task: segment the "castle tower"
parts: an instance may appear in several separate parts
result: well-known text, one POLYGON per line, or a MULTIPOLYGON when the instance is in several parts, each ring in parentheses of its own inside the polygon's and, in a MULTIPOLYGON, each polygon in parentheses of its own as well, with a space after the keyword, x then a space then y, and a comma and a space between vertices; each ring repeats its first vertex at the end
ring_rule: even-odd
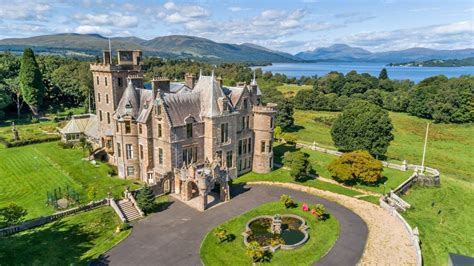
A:
POLYGON ((276 104, 268 103, 266 106, 262 105, 257 105, 253 106, 252 110, 254 114, 253 127, 255 136, 254 139, 255 140, 254 145, 253 171, 257 173, 267 173, 271 171, 273 167, 273 152, 272 148, 273 142, 273 133, 275 125, 276 104))
POLYGON ((97 116, 99 121, 98 136, 101 140, 101 146, 106 147, 109 154, 113 154, 114 141, 113 137, 115 130, 115 126, 113 120, 113 115, 121 98, 124 91, 127 86, 127 77, 130 75, 143 75, 141 68, 141 51, 118 51, 118 64, 111 63, 112 55, 110 51, 103 51, 103 59, 101 63, 94 63, 89 66, 93 76, 94 92, 94 96, 97 116))

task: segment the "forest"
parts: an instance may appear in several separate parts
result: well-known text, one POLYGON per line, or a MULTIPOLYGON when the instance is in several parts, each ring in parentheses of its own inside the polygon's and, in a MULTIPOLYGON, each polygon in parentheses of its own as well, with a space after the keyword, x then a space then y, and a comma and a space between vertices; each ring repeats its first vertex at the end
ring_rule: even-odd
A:
MULTIPOLYGON (((378 77, 352 71, 346 74, 331 72, 323 76, 291 78, 279 73, 263 72, 260 68, 256 68, 255 73, 262 91, 265 102, 275 102, 279 104, 278 124, 284 129, 292 126, 292 118, 293 108, 305 110, 340 111, 353 100, 362 99, 373 103, 387 110, 398 112, 405 112, 418 117, 431 119, 438 123, 467 123, 474 122, 474 76, 463 76, 456 78, 448 78, 441 75, 428 78, 417 84, 409 80, 392 80, 383 68, 378 77), (311 85, 312 89, 299 90, 294 97, 287 98, 275 88, 283 84, 311 85)), ((92 96, 92 78, 89 68, 90 61, 78 58, 50 55, 34 55, 31 49, 25 49, 24 56, 19 56, 6 52, 0 54, 0 118, 26 117, 33 120, 46 113, 54 113, 70 107, 83 107, 85 112, 94 108, 92 96)), ((204 74, 209 74, 213 68, 216 75, 224 78, 224 84, 232 86, 241 81, 249 82, 254 74, 250 65, 239 63, 228 63, 216 65, 192 60, 169 60, 156 57, 144 58, 145 80, 151 80, 153 76, 167 77, 174 81, 181 81, 187 72, 198 74, 201 69, 204 74)))

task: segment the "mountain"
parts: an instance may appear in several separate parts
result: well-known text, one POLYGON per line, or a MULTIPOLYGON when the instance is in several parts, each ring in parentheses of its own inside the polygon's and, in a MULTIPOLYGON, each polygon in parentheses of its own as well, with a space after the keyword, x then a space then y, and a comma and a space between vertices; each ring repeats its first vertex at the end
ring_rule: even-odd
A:
MULTIPOLYGON (((145 55, 156 55, 168 58, 182 58, 201 59, 209 61, 231 62, 298 62, 303 60, 292 55, 285 53, 247 44, 237 44, 219 43, 203 38, 180 35, 172 35, 154 38, 150 40, 146 40, 135 37, 119 37, 111 38, 112 49, 141 49, 145 55)), ((81 53, 85 55, 100 55, 103 49, 108 49, 108 39, 98 34, 69 34, 63 34, 47 35, 25 38, 13 38, 0 40, 0 50, 10 50, 14 52, 21 52, 26 47, 31 47, 37 52, 57 53, 60 54, 81 53)))
POLYGON ((310 60, 331 61, 335 60, 336 61, 357 61, 361 59, 371 55, 372 53, 368 51, 361 48, 350 47, 350 46, 343 44, 335 44, 329 47, 317 48, 313 51, 301 52, 295 55, 295 56, 300 58, 304 60, 310 60))
POLYGON ((336 44, 326 48, 317 48, 312 51, 301 52, 295 55, 295 56, 307 61, 330 61, 353 62, 373 62, 398 63, 412 61, 423 61, 435 59, 462 59, 474 56, 474 49, 446 50, 439 50, 424 48, 412 48, 403 50, 395 51, 377 52, 373 53, 364 49, 350 46, 343 44, 336 44))

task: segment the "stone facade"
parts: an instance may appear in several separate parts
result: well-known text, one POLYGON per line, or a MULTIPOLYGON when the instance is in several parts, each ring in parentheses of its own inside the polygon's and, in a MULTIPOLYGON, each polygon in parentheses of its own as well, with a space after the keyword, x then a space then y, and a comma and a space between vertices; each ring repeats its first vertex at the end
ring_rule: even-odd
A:
POLYGON ((221 200, 227 200, 229 196, 227 181, 249 171, 264 173, 271 171, 273 164, 272 148, 275 110, 275 104, 261 104, 261 93, 255 79, 251 83, 233 87, 223 86, 221 78, 216 78, 213 73, 209 76, 186 73, 183 83, 178 83, 162 77, 155 77, 150 84, 144 84, 141 60, 141 51, 130 51, 118 50, 118 64, 111 64, 111 55, 108 51, 104 52, 104 62, 90 65, 94 81, 94 92, 98 125, 97 136, 101 145, 108 154, 108 161, 118 167, 118 173, 121 178, 138 178, 150 184, 167 184, 169 190, 181 194, 183 199, 188 200, 194 196, 193 191, 203 198, 216 186, 220 186, 221 200))

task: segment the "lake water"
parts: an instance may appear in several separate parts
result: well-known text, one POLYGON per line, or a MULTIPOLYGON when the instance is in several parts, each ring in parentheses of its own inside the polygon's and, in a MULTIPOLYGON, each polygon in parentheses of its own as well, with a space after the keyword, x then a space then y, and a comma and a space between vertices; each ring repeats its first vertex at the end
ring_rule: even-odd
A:
POLYGON ((317 75, 322 76, 331 71, 337 71, 345 74, 355 69, 359 73, 368 73, 374 76, 378 77, 381 69, 385 67, 386 68, 390 79, 409 79, 415 82, 419 82, 425 78, 442 74, 448 77, 458 77, 462 75, 474 75, 474 66, 464 67, 404 67, 398 66, 390 67, 383 63, 368 63, 352 62, 348 63, 332 62, 322 62, 318 63, 274 63, 273 65, 261 67, 263 71, 270 71, 273 73, 279 73, 287 75, 289 77, 312 76, 317 75))

